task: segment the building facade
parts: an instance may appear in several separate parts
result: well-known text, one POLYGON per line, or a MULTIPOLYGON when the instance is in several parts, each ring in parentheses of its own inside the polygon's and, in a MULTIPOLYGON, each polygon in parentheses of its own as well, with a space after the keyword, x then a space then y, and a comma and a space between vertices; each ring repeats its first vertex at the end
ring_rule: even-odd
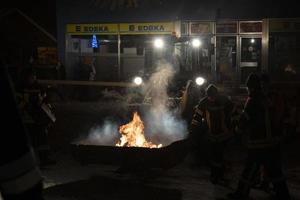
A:
POLYGON ((299 55, 300 51, 300 18, 266 18, 254 13, 251 19, 239 19, 239 16, 232 16, 231 20, 209 15, 189 20, 165 13, 158 16, 146 10, 133 8, 127 12, 121 11, 113 12, 105 10, 101 13, 95 14, 96 9, 88 5, 77 4, 65 1, 61 1, 57 7, 58 19, 58 43, 59 55, 67 68, 68 78, 75 79, 82 79, 81 75, 89 68, 84 66, 93 66, 96 72, 95 80, 125 80, 135 75, 151 73, 162 59, 167 62, 188 79, 195 75, 202 75, 215 82, 227 84, 244 82, 250 72, 270 72, 274 78, 280 80, 284 79, 289 80, 298 76, 300 65, 299 55), (161 39, 164 43, 163 49, 154 47, 155 39, 161 39), (69 6, 69 14, 62 14, 62 8, 69 6), (193 40, 199 40, 199 46, 193 46, 193 40), (91 13, 86 13, 89 8, 91 13))

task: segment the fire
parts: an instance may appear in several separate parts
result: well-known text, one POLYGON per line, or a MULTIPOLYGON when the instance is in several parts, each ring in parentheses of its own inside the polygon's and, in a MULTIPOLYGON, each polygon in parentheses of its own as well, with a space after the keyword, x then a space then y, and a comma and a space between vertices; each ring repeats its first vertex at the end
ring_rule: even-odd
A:
POLYGON ((127 124, 120 126, 119 131, 122 136, 121 137, 119 141, 116 145, 117 146, 138 147, 159 148, 163 145, 162 144, 156 145, 149 142, 145 139, 144 130, 144 126, 143 122, 137 112, 134 112, 133 119, 132 121, 127 124))

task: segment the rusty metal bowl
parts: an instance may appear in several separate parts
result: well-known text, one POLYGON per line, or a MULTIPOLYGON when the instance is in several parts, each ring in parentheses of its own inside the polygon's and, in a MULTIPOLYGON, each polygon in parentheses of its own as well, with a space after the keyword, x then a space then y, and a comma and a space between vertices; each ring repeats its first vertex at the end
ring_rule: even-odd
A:
POLYGON ((99 145, 87 145, 76 143, 71 144, 71 148, 74 158, 78 160, 81 164, 104 164, 117 165, 123 167, 133 168, 140 169, 150 169, 154 168, 161 169, 168 169, 175 166, 180 163, 184 159, 188 152, 188 140, 182 140, 176 141, 167 146, 159 148, 128 147, 107 146, 99 145))

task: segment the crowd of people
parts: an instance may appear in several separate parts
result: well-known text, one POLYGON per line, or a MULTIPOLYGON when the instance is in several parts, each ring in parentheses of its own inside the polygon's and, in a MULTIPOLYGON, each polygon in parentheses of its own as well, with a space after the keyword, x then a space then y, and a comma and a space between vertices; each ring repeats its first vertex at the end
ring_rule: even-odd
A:
MULTIPOLYGON (((228 142, 236 136, 240 136, 246 149, 247 156, 243 171, 237 187, 236 191, 227 195, 227 199, 248 199, 250 191, 257 183, 257 176, 260 180, 258 184, 265 189, 272 183, 276 199, 291 199, 282 168, 281 157, 281 145, 287 136, 296 135, 295 120, 296 116, 294 110, 286 102, 283 96, 276 89, 272 88, 270 79, 267 74, 250 74, 247 79, 246 84, 248 92, 248 96, 242 111, 238 117, 234 116, 235 110, 235 105, 228 96, 220 94, 218 89, 215 85, 211 84, 206 87, 205 95, 200 100, 193 110, 192 119, 185 113, 194 103, 193 92, 190 93, 191 99, 184 98, 183 108, 183 116, 189 123, 189 138, 191 145, 191 151, 195 153, 196 160, 203 160, 203 156, 199 156, 199 152, 204 151, 209 152, 207 158, 211 170, 210 177, 210 181, 214 184, 227 185, 229 180, 225 180, 225 164, 224 157, 225 147, 228 142), (207 149, 203 149, 205 145, 207 149)), ((188 87, 186 91, 192 91, 188 87)))
MULTIPOLYGON (((208 154, 207 158, 210 168, 210 180, 212 184, 227 185, 228 181, 225 177, 226 170, 224 155, 228 141, 238 135, 242 135, 244 144, 247 150, 247 158, 238 184, 235 192, 228 194, 226 198, 231 199, 247 199, 251 189, 256 183, 257 177, 261 177, 260 184, 268 186, 272 183, 276 198, 286 200, 291 199, 282 168, 281 156, 281 143, 287 135, 295 135, 297 127, 295 106, 288 105, 283 96, 275 89, 271 87, 271 82, 267 74, 250 74, 246 83, 248 94, 243 110, 236 119, 233 115, 236 111, 236 107, 231 98, 220 93, 219 88, 212 84, 200 90, 196 88, 192 81, 187 82, 186 91, 182 96, 183 102, 183 109, 182 116, 189 124, 189 137, 191 152, 196 152, 196 159, 203 159, 197 156, 197 152, 202 151, 204 146, 208 147, 208 154)), ((11 135, 7 134, 1 134, 1 148, 10 145, 12 155, 3 150, 3 158, 0 163, 0 189, 5 199, 42 199, 42 181, 36 157, 42 162, 51 163, 48 156, 49 148, 47 137, 49 121, 55 121, 55 116, 45 113, 42 106, 45 102, 45 93, 42 87, 38 85, 35 73, 31 66, 23 70, 19 85, 12 87, 8 74, 2 66, 0 90, 5 92, 2 105, 9 105, 7 108, 10 113, 6 124, 8 128, 2 130, 16 129, 10 131, 11 135), (22 123, 17 107, 23 107, 31 116, 31 120, 24 118, 22 123), (23 121, 30 131, 30 140, 28 140, 23 121), (21 94, 19 104, 15 104, 15 96, 21 94), (23 181, 28 181, 28 176, 30 180, 25 187, 23 181), (15 137, 22 138, 15 141, 15 137), (17 90, 17 94, 12 91, 17 90)), ((95 78, 89 76, 91 81, 95 78)), ((60 63, 57 68, 61 69, 60 63)))

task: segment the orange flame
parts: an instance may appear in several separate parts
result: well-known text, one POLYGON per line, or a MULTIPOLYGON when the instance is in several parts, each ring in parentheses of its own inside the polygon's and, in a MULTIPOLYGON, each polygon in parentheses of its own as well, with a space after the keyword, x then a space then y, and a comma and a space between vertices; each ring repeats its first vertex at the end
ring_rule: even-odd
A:
POLYGON ((124 146, 131 147, 142 147, 155 148, 159 148, 163 145, 162 144, 156 145, 149 142, 145 139, 144 130, 144 126, 143 122, 137 112, 134 112, 133 119, 132 121, 127 124, 120 126, 119 131, 122 136, 121 137, 119 141, 119 142, 115 145, 120 147, 124 146))

